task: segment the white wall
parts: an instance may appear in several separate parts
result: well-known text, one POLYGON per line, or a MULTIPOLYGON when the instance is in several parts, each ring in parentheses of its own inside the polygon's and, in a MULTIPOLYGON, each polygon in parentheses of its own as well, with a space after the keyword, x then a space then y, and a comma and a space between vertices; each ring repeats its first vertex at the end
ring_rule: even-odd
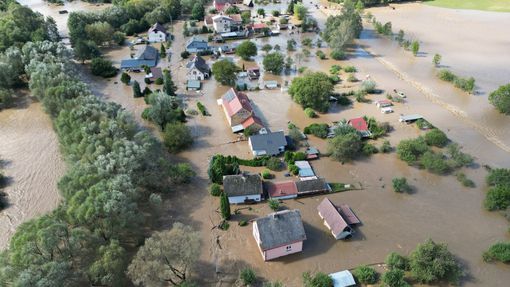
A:
POLYGON ((240 196, 229 196, 228 199, 230 204, 237 204, 244 203, 245 199, 247 198, 251 200, 260 201, 261 201, 261 195, 259 194, 257 195, 252 195, 244 196, 246 195, 240 196))
POLYGON ((165 42, 166 40, 166 34, 160 31, 156 32, 153 32, 148 34, 148 41, 151 42, 165 42))

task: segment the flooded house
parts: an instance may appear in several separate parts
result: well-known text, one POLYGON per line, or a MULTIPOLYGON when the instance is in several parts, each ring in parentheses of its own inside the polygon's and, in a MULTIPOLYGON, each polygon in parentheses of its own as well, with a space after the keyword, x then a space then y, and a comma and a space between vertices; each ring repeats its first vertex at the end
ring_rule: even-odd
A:
POLYGON ((121 70, 130 71, 142 71, 144 66, 155 67, 157 64, 159 53, 157 49, 149 45, 141 46, 141 47, 132 59, 128 59, 122 60, 120 66, 121 70))
POLYGON ((333 282, 333 287, 348 287, 357 286, 357 285, 354 278, 352 274, 349 270, 346 270, 338 272, 330 274, 328 275, 330 276, 333 282))
POLYGON ((250 136, 248 142, 253 155, 256 156, 268 155, 275 156, 285 151, 285 147, 287 146, 287 143, 285 135, 283 131, 279 131, 277 132, 263 133, 250 136))
POLYGON ((222 106, 227 120, 231 128, 234 133, 240 132, 248 128, 255 132, 259 131, 264 126, 261 120, 256 116, 248 98, 246 94, 237 91, 232 88, 226 92, 222 98, 218 100, 218 104, 222 106))
POLYGON ((193 36, 188 41, 185 47, 186 51, 190 53, 195 53, 208 51, 210 48, 207 41, 201 37, 193 36))
POLYGON ((351 227, 341 214, 339 210, 328 198, 324 198, 322 202, 318 205, 317 209, 319 215, 323 221, 324 225, 329 229, 334 238, 338 240, 343 239, 349 238, 352 236, 353 230, 351 227))
POLYGON ((215 32, 220 34, 230 32, 237 31, 240 29, 242 22, 240 15, 233 15, 229 16, 225 15, 216 15, 212 17, 212 26, 215 32))
POLYGON ((230 7, 236 4, 239 4, 243 1, 241 0, 214 0, 213 3, 214 8, 219 12, 223 12, 224 11, 230 7))
POLYGON ((158 23, 156 23, 152 26, 149 28, 147 36, 148 36, 148 41, 152 43, 155 42, 166 42, 168 34, 167 31, 164 26, 158 23))
POLYGON ((249 79, 252 80, 256 80, 260 78, 260 68, 258 67, 254 67, 247 70, 249 79))
POLYGON ((308 161, 295 161, 295 165, 298 167, 299 171, 299 175, 300 179, 312 179, 317 178, 311 166, 308 161))
POLYGON ((254 1, 252 0, 243 0, 243 5, 251 8, 254 7, 254 1))
POLYGON ((145 78, 148 78, 151 82, 155 82, 158 79, 163 79, 163 74, 161 68, 157 67, 151 67, 150 69, 150 73, 145 76, 145 78))
POLYGON ((365 138, 371 136, 371 133, 369 129, 368 124, 364 118, 362 117, 357 117, 359 118, 355 118, 348 120, 347 124, 351 125, 354 129, 356 129, 361 136, 365 138))
POLYGON ((280 200, 296 198, 298 194, 297 186, 294 181, 289 181, 275 182, 265 181, 264 184, 265 189, 269 198, 274 199, 280 200))
POLYGON ((186 86, 186 90, 190 91, 195 91, 200 90, 202 86, 200 81, 198 80, 188 80, 186 86))
POLYGON ((188 70, 187 75, 187 79, 190 80, 204 80, 209 78, 210 76, 210 68, 206 62, 201 56, 196 55, 187 63, 186 67, 188 70))
POLYGON ((223 183, 224 191, 228 198, 229 204, 234 204, 249 203, 260 202, 262 198, 263 191, 262 178, 257 174, 242 174, 238 175, 228 175, 223 177, 223 183))
POLYGON ((298 195, 300 196, 320 193, 324 193, 331 192, 331 188, 327 182, 322 178, 313 178, 311 179, 296 181, 296 186, 298 191, 298 195))
POLYGON ((252 230, 254 238, 265 262, 269 260, 296 253, 301 252, 303 247, 303 243, 306 239, 306 235, 300 213, 298 210, 285 210, 270 214, 264 217, 260 218, 254 220, 252 230))

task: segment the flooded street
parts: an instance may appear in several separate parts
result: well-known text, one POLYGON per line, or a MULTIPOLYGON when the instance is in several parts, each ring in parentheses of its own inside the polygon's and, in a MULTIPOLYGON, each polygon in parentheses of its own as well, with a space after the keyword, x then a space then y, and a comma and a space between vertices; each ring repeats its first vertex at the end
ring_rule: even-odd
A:
MULTIPOLYGON (((467 60, 474 58, 463 54, 454 57, 456 51, 434 46, 449 42, 447 38, 434 42, 430 31, 418 37, 423 42, 422 49, 428 54, 416 58, 387 39, 379 39, 368 26, 348 61, 320 60, 315 56, 316 47, 311 49, 311 56, 296 64, 312 70, 327 72, 334 63, 342 66, 353 65, 358 68, 357 79, 363 79, 368 73, 383 91, 402 90, 409 96, 405 103, 394 105, 394 114, 383 114, 371 103, 354 103, 350 106, 333 106, 328 113, 313 119, 306 117, 301 107, 293 102, 287 92, 277 89, 247 93, 257 114, 272 131, 286 130, 289 120, 302 129, 312 123, 326 123, 366 115, 391 124, 395 128, 386 139, 395 147, 401 139, 412 138, 424 133, 413 126, 398 123, 399 114, 420 113, 476 158, 477 167, 461 169, 476 184, 477 188, 464 188, 453 175, 439 176, 408 166, 397 158, 395 153, 378 154, 343 165, 326 157, 311 162, 314 172, 329 181, 361 185, 362 189, 328 195, 333 203, 348 203, 363 223, 356 231, 354 238, 348 241, 335 241, 325 229, 315 209, 324 196, 285 201, 284 208, 301 210, 308 240, 304 244, 303 252, 270 262, 264 262, 253 239, 251 224, 242 228, 236 223, 265 215, 271 211, 265 203, 250 206, 252 210, 234 205, 231 210, 242 209, 231 219, 229 231, 222 231, 215 227, 220 221, 218 198, 209 195, 207 169, 211 156, 218 153, 250 158, 251 154, 247 142, 230 143, 238 138, 231 132, 222 110, 216 102, 228 89, 212 79, 203 82, 203 89, 198 92, 185 92, 186 60, 180 59, 186 40, 181 34, 183 21, 175 21, 171 60, 160 61, 158 67, 169 68, 187 107, 195 110, 198 101, 205 105, 211 116, 190 116, 187 123, 196 139, 191 149, 170 157, 174 161, 189 161, 198 174, 191 185, 174 187, 175 191, 165 197, 165 209, 160 219, 161 230, 178 221, 190 224, 202 233, 202 249, 199 265, 199 286, 231 286, 241 267, 251 266, 259 276, 272 281, 281 280, 288 287, 301 287, 301 273, 305 271, 335 272, 362 264, 380 263, 392 251, 406 254, 428 238, 448 244, 449 249, 457 256, 469 275, 462 286, 507 286, 510 278, 507 265, 483 263, 481 255, 494 242, 508 238, 508 222, 499 214, 486 212, 482 206, 486 188, 482 164, 509 168, 510 118, 497 114, 487 102, 487 91, 509 80, 508 71, 487 59, 487 68, 479 65, 478 60, 489 58, 479 50, 474 50, 478 58, 470 64, 467 60), (468 95, 435 78, 430 56, 436 52, 443 55, 444 63, 461 76, 475 76, 481 95, 468 95), (413 194, 396 194, 391 187, 391 178, 405 176, 413 188, 413 194), (471 65, 482 68, 476 74, 471 65)), ((3 247, 19 222, 55 207, 58 202, 57 182, 65 169, 58 150, 58 142, 49 120, 39 104, 31 104, 27 107, 0 111, 0 157, 7 162, 4 172, 13 180, 6 190, 13 206, 0 214, 3 247)), ((78 65, 83 79, 97 96, 120 104, 144 126, 159 136, 158 130, 140 118, 146 106, 143 98, 133 99, 132 88, 120 82, 120 75, 110 80, 90 76, 86 66, 78 65)), ((260 53, 250 62, 236 61, 239 66, 262 66, 263 52, 259 49, 266 43, 280 45, 283 53, 296 59, 296 52, 286 52, 286 43, 289 38, 297 39, 299 52, 302 48, 300 41, 304 37, 317 38, 313 33, 289 35, 287 31, 278 37, 255 39, 260 53)), ((416 33, 403 12, 396 19, 381 8, 371 9, 381 22, 385 14, 393 23, 394 32, 403 24, 405 32, 416 33)), ((57 19, 59 7, 50 8, 40 1, 21 1, 45 15, 55 15, 61 33, 65 34, 65 16, 57 19)), ((132 52, 127 46, 104 51, 105 55, 117 65, 132 52)), ((282 76, 263 74, 259 81, 276 80, 282 85, 294 77, 295 73, 282 76)), ((323 152, 327 150, 327 141, 310 136, 308 143, 323 152)), ((341 73, 342 82, 336 86, 336 91, 347 91, 359 85, 346 82, 346 73, 341 73)), ((93 5, 74 2, 66 4, 65 9, 98 9, 93 5)), ((325 14, 306 3, 322 27, 326 18, 325 14)), ((441 10, 444 18, 455 22, 459 13, 454 10, 441 10)), ((143 73, 130 73, 131 77, 144 88, 143 73)), ((374 101, 385 98, 384 93, 366 97, 374 101)), ((286 7, 288 3, 263 7, 267 10, 286 7)), ((254 172, 261 172, 260 168, 242 168, 254 172)), ((419 22, 415 22, 417 28, 428 29, 419 22)), ((151 84, 152 91, 162 87, 151 84)), ((284 179, 282 171, 275 180, 284 179)), ((479 46, 495 46, 494 42, 479 46)), ((381 139, 373 144, 380 147, 381 139)))

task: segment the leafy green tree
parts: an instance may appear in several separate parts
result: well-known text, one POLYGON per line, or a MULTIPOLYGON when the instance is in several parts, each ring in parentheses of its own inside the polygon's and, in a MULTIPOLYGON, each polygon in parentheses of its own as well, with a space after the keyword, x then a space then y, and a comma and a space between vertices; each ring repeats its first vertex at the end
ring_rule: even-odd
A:
POLYGON ((191 18, 195 20, 199 21, 204 19, 205 11, 203 3, 198 2, 196 3, 195 3, 192 10, 192 14, 191 18))
POLYGON ((308 108, 309 107, 321 112, 327 112, 329 105, 329 100, 334 87, 327 74, 320 72, 310 72, 301 77, 294 78, 289 88, 289 93, 294 101, 299 104, 304 108, 308 108))
POLYGON ((279 210, 280 206, 280 204, 278 200, 274 199, 269 199, 268 202, 268 204, 271 210, 275 211, 275 212, 279 210))
POLYGON ((460 278, 463 274, 461 267, 454 257, 454 255, 449 252, 446 245, 436 243, 429 238, 425 243, 419 244, 415 250, 411 253, 410 258, 411 273, 416 280, 420 282, 429 284, 430 283, 441 281, 446 281, 454 284, 458 283, 460 278))
POLYGON ((191 146, 193 142, 193 138, 189 129, 185 124, 178 122, 173 123, 169 123, 165 126, 163 138, 164 138, 164 143, 168 150, 172 153, 176 153, 181 151, 191 146))
POLYGON ((167 54, 166 53, 166 48, 163 43, 162 43, 160 47, 160 56, 161 58, 165 58, 167 54))
POLYGON ((159 286, 163 281, 174 286, 179 286, 188 280, 189 275, 198 259, 200 252, 200 234, 192 229, 192 228, 181 223, 174 223, 172 229, 165 231, 152 233, 153 234, 137 252, 129 266, 127 274, 135 284, 147 286, 159 286))
POLYGON ((494 91, 489 95, 489 102, 496 107, 497 110, 502 113, 506 114, 510 114, 510 84, 505 85, 501 86, 496 90, 494 91))
POLYGON ((409 259, 406 257, 399 254, 395 252, 392 252, 386 257, 385 262, 389 268, 389 269, 393 270, 394 269, 398 269, 406 271, 408 271, 410 267, 409 264, 409 259))
POLYGON ((164 93, 160 92, 152 93, 148 98, 149 107, 146 108, 142 114, 142 117, 147 120, 154 122, 163 131, 168 123, 181 122, 185 121, 185 115, 182 109, 178 106, 177 99, 164 93))
POLYGON ((265 70, 270 72, 273 74, 277 75, 281 73, 284 67, 284 55, 278 52, 274 52, 266 55, 263 60, 263 65, 265 70))
POLYGON ((440 65, 442 57, 441 55, 436 53, 433 58, 433 62, 432 60, 433 63, 436 67, 440 65))
POLYGON ((114 34, 114 30, 113 28, 109 23, 105 22, 95 22, 93 23, 85 26, 85 31, 87 35, 87 38, 91 40, 96 43, 96 45, 100 46, 106 44, 112 40, 112 35, 114 34))
POLYGON ((323 39, 329 44, 333 51, 343 51, 345 46, 355 38, 359 38, 362 28, 362 22, 360 14, 355 8, 353 3, 349 0, 345 1, 340 15, 327 17, 326 26, 323 32, 323 39))
POLYGON ((103 58, 93 58, 91 62, 91 72, 93 75, 100 76, 106 78, 114 77, 117 73, 117 69, 113 66, 112 62, 103 58))
POLYGON ((217 81, 224 85, 234 86, 237 79, 236 73, 240 70, 235 64, 225 59, 226 60, 222 60, 215 62, 212 66, 212 72, 214 76, 217 81))
POLYGON ((421 136, 415 139, 403 140, 398 144, 397 149, 397 154, 400 159, 408 163, 408 164, 412 164, 416 163, 419 159, 425 152, 429 151, 429 148, 425 141, 421 136))
POLYGON ((100 56, 100 52, 96 44, 92 41, 80 41, 75 44, 74 51, 75 58, 83 63, 87 60, 88 60, 99 57, 100 56))
POLYGON ((273 48, 270 44, 266 44, 262 46, 261 50, 267 53, 269 53, 273 48))
POLYGON ((417 56, 418 52, 419 52, 420 46, 419 42, 416 40, 414 40, 411 45, 411 49, 412 51, 414 56, 417 56))
POLYGON ((505 263, 509 263, 510 261, 510 242, 498 242, 490 247, 483 255, 483 259, 487 262, 498 261, 505 263))
POLYGON ((306 115, 310 118, 314 118, 318 116, 317 115, 314 110, 310 108, 306 108, 304 111, 306 115))
POLYGON ((225 14, 230 15, 235 14, 239 14, 240 12, 240 8, 235 5, 231 5, 233 6, 230 6, 226 9, 225 14))
POLYGON ((138 82, 139 81, 134 80, 132 88, 133 92, 133 97, 138 98, 143 96, 140 86, 138 82))
POLYGON ((489 190, 486 196, 484 203, 485 208, 490 211, 499 210, 505 210, 510 204, 510 184, 504 185, 497 185, 489 190))
POLYGON ((246 24, 245 25, 250 23, 251 19, 251 11, 243 11, 241 14, 242 24, 246 24))
POLYGON ((294 5, 293 10, 294 16, 299 20, 304 20, 308 13, 308 9, 302 4, 300 3, 298 3, 294 5))
MULTIPOLYGON (((392 181, 393 190, 396 192, 401 193, 406 193, 411 191, 411 188, 407 182, 407 179, 404 177, 400 177, 402 178, 393 178, 392 181)), ((393 254, 394 253, 390 254, 393 255, 393 254)))
POLYGON ((109 245, 101 246, 99 249, 99 259, 94 262, 89 269, 88 273, 94 285, 121 286, 125 284, 124 279, 124 271, 127 267, 126 252, 124 248, 120 246, 119 242, 116 240, 112 240, 109 245))
POLYGON ((170 96, 171 96, 175 97, 176 95, 177 88, 174 83, 172 79, 172 77, 169 71, 166 71, 163 76, 163 82, 164 80, 163 87, 163 92, 170 96))
POLYGON ((264 18, 265 14, 265 10, 262 8, 258 8, 257 11, 257 15, 263 16, 264 18))
POLYGON ((347 162, 352 160, 359 155, 362 147, 362 143, 361 138, 358 133, 351 133, 344 135, 337 135, 333 138, 328 141, 328 149, 330 153, 332 158, 338 161, 343 162, 347 162))
POLYGON ((214 155, 210 162, 208 170, 208 174, 209 178, 213 183, 217 183, 219 184, 223 183, 223 176, 228 175, 232 175, 240 173, 239 165, 238 161, 231 157, 227 157, 220 155, 214 155))
POLYGON ((424 138, 426 143, 433 146, 442 147, 446 146, 449 140, 445 133, 440 130, 436 128, 435 128, 425 134, 424 138))
POLYGON ((250 268, 245 268, 240 271, 239 278, 244 286, 250 286, 256 282, 256 275, 254 271, 250 268))
POLYGON ((190 183, 192 178, 196 176, 196 172, 194 171, 189 163, 176 163, 178 164, 173 164, 169 166, 168 172, 170 180, 173 184, 181 184, 190 183))
POLYGON ((220 196, 222 192, 221 185, 220 185, 216 183, 212 183, 210 186, 209 190, 211 195, 214 196, 220 196))
POLYGON ((302 274, 303 282, 303 286, 306 287, 333 287, 333 279, 326 274, 321 272, 319 272, 313 275, 309 272, 306 272, 302 274))
POLYGON ((220 197, 220 207, 221 215, 224 220, 229 220, 231 215, 230 206, 226 193, 222 193, 220 197))
POLYGON ((439 152, 437 153, 436 153, 432 151, 426 151, 420 158, 420 165, 427 169, 429 171, 433 173, 440 174, 445 174, 451 171, 451 168, 447 163, 443 154, 439 152))
POLYGON ((368 266, 364 265, 362 265, 353 270, 353 274, 358 280, 360 282, 364 284, 374 284, 377 282, 378 278, 378 273, 372 268, 368 266))
POLYGON ((500 168, 496 169, 492 169, 490 170, 488 176, 487 174, 486 180, 487 184, 491 186, 510 185, 510 169, 500 168))
POLYGON ((410 287, 411 285, 404 280, 405 273, 403 270, 399 269, 392 269, 394 270, 390 270, 383 274, 382 279, 383 282, 385 287, 410 287))
POLYGON ((129 74, 124 72, 123 72, 121 76, 121 82, 127 85, 129 85, 129 84, 131 80, 131 78, 129 74))
POLYGON ((237 46, 235 53, 239 56, 244 60, 248 60, 252 57, 257 55, 257 48, 255 44, 249 40, 246 40, 237 46))

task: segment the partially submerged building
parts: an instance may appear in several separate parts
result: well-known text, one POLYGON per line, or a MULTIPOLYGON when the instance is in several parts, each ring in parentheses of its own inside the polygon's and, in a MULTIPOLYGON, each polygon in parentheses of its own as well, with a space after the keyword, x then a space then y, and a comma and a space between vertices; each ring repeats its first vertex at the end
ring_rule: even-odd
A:
POLYGON ((146 66, 150 68, 156 66, 158 61, 159 53, 157 49, 149 45, 145 45, 140 48, 132 59, 126 59, 121 61, 120 68, 126 71, 139 71, 143 70, 143 67, 146 66))
POLYGON ((187 43, 185 48, 187 52, 192 53, 204 52, 209 50, 210 48, 207 41, 205 39, 195 36, 193 36, 187 43))
POLYGON ((152 43, 153 42, 166 42, 168 34, 164 26, 158 23, 155 23, 148 31, 148 41, 152 43))
POLYGON ((219 101, 218 99, 218 104, 222 105, 225 115, 229 124, 231 128, 234 133, 243 131, 245 129, 250 129, 256 132, 265 126, 259 118, 255 116, 254 112, 247 95, 241 92, 235 91, 232 87, 219 101))
POLYGON ((296 182, 296 186, 298 191, 298 195, 306 195, 320 193, 324 193, 331 192, 331 188, 327 182, 322 178, 312 178, 314 179, 305 180, 301 180, 296 182))
POLYGON ((303 251, 303 241, 306 240, 306 236, 300 213, 298 210, 286 210, 284 211, 276 212, 255 220, 253 224, 253 235, 265 262, 269 260, 303 251))
POLYGON ((284 152, 287 144, 286 138, 283 131, 279 131, 277 132, 263 133, 250 136, 248 142, 253 155, 256 156, 269 155, 274 156, 284 152))
POLYGON ((264 184, 267 193, 270 198, 280 200, 296 198, 298 194, 297 186, 296 185, 294 181, 273 182, 266 181, 264 184))
POLYGON ((187 79, 190 80, 204 80, 209 78, 211 73, 209 65, 206 62, 201 56, 195 55, 187 64, 186 66, 188 70, 187 75, 187 79))
POLYGON ((228 198, 230 204, 252 203, 256 202, 260 202, 262 198, 263 190, 262 180, 258 174, 249 174, 245 175, 242 174, 238 175, 228 175, 223 177, 223 185, 224 191, 228 198))
POLYGON ((335 239, 343 239, 352 237, 353 230, 345 220, 342 216, 337 208, 328 198, 324 198, 317 208, 319 216, 323 219, 324 225, 328 228, 335 239))
POLYGON ((357 286, 353 276, 351 272, 349 270, 345 270, 343 271, 342 271, 330 274, 329 275, 333 281, 333 287, 348 287, 357 286))
POLYGON ((347 123, 357 130, 359 134, 363 137, 370 137, 371 135, 371 133, 369 129, 368 124, 363 117, 357 117, 359 118, 354 118, 349 120, 347 123))

